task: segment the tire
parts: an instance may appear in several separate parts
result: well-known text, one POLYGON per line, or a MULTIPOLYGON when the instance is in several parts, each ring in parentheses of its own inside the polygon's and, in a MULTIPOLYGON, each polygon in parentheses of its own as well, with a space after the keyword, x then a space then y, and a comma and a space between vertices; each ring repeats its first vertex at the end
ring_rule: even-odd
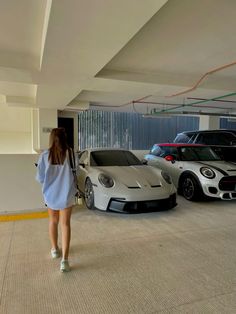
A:
POLYGON ((88 209, 93 210, 95 209, 94 204, 94 191, 92 183, 90 179, 91 178, 87 178, 85 185, 85 191, 84 198, 86 206, 88 209))
POLYGON ((200 185, 196 179, 191 175, 185 175, 182 179, 180 189, 182 193, 181 193, 184 197, 186 199, 190 201, 195 201, 202 200, 204 195, 203 194, 202 189, 200 185))

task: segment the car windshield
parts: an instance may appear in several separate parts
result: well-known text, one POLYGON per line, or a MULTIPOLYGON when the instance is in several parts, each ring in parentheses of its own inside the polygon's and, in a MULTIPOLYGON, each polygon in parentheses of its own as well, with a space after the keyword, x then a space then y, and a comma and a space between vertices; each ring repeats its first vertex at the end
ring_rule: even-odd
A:
POLYGON ((195 146, 197 147, 180 147, 180 150, 181 160, 186 161, 210 161, 221 160, 221 158, 209 147, 200 147, 195 146))
POLYGON ((102 151, 95 151, 91 153, 91 158, 90 156, 91 162, 91 166, 125 166, 138 165, 142 165, 141 161, 132 153, 128 151, 116 150, 106 150, 102 151))

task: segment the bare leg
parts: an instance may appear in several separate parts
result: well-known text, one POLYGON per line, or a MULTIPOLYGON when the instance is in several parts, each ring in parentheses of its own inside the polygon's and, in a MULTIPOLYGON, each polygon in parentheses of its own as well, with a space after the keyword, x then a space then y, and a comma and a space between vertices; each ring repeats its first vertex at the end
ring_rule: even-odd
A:
POLYGON ((62 259, 64 260, 68 260, 70 242, 71 234, 71 229, 70 222, 72 210, 72 207, 71 207, 60 210, 61 229, 62 231, 62 259))
POLYGON ((49 235, 51 243, 51 247, 54 249, 58 249, 58 231, 59 215, 59 211, 53 210, 49 208, 48 207, 49 219, 49 235))

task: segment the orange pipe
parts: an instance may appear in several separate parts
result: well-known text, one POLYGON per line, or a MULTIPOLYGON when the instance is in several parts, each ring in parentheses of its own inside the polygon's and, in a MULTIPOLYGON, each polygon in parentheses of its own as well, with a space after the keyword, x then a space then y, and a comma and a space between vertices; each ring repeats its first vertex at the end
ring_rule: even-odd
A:
POLYGON ((209 75, 222 70, 229 67, 236 65, 236 61, 233 62, 214 69, 207 72, 200 78, 194 86, 188 89, 178 93, 167 96, 164 97, 173 97, 181 95, 192 91, 196 89, 201 82, 209 75))

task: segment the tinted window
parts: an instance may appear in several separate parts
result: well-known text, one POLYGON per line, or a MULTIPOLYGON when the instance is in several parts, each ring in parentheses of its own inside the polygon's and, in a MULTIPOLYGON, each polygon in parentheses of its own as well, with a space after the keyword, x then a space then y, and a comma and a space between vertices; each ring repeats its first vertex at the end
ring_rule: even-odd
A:
POLYGON ((162 148, 161 150, 160 146, 156 145, 154 145, 151 150, 150 153, 151 154, 156 156, 160 156, 162 153, 162 148))
POLYGON ((200 134, 197 140, 198 143, 200 143, 208 145, 231 145, 234 140, 235 142, 236 138, 232 133, 227 132, 223 133, 224 132, 218 133, 211 132, 211 133, 200 134))
POLYGON ((186 161, 205 161, 220 160, 220 157, 209 147, 181 147, 180 150, 181 156, 181 160, 186 161))
POLYGON ((232 161, 236 162, 236 147, 230 146, 232 147, 226 146, 222 146, 224 147, 218 146, 213 146, 212 149, 220 156, 222 160, 228 161, 232 161))
POLYGON ((177 157, 177 149, 176 147, 168 146, 163 146, 161 147, 162 149, 162 156, 160 157, 166 157, 164 156, 171 155, 177 157))
POLYGON ((161 146, 155 145, 154 145, 150 152, 150 154, 160 157, 164 157, 168 155, 172 155, 176 157, 178 152, 177 153, 177 148, 175 147, 169 146, 165 146, 159 145, 161 146))
POLYGON ((138 165, 142 165, 141 161, 132 153, 128 151, 124 151, 114 150, 115 151, 109 150, 105 150, 103 151, 95 151, 91 153, 91 165, 94 166, 125 166, 138 165))

